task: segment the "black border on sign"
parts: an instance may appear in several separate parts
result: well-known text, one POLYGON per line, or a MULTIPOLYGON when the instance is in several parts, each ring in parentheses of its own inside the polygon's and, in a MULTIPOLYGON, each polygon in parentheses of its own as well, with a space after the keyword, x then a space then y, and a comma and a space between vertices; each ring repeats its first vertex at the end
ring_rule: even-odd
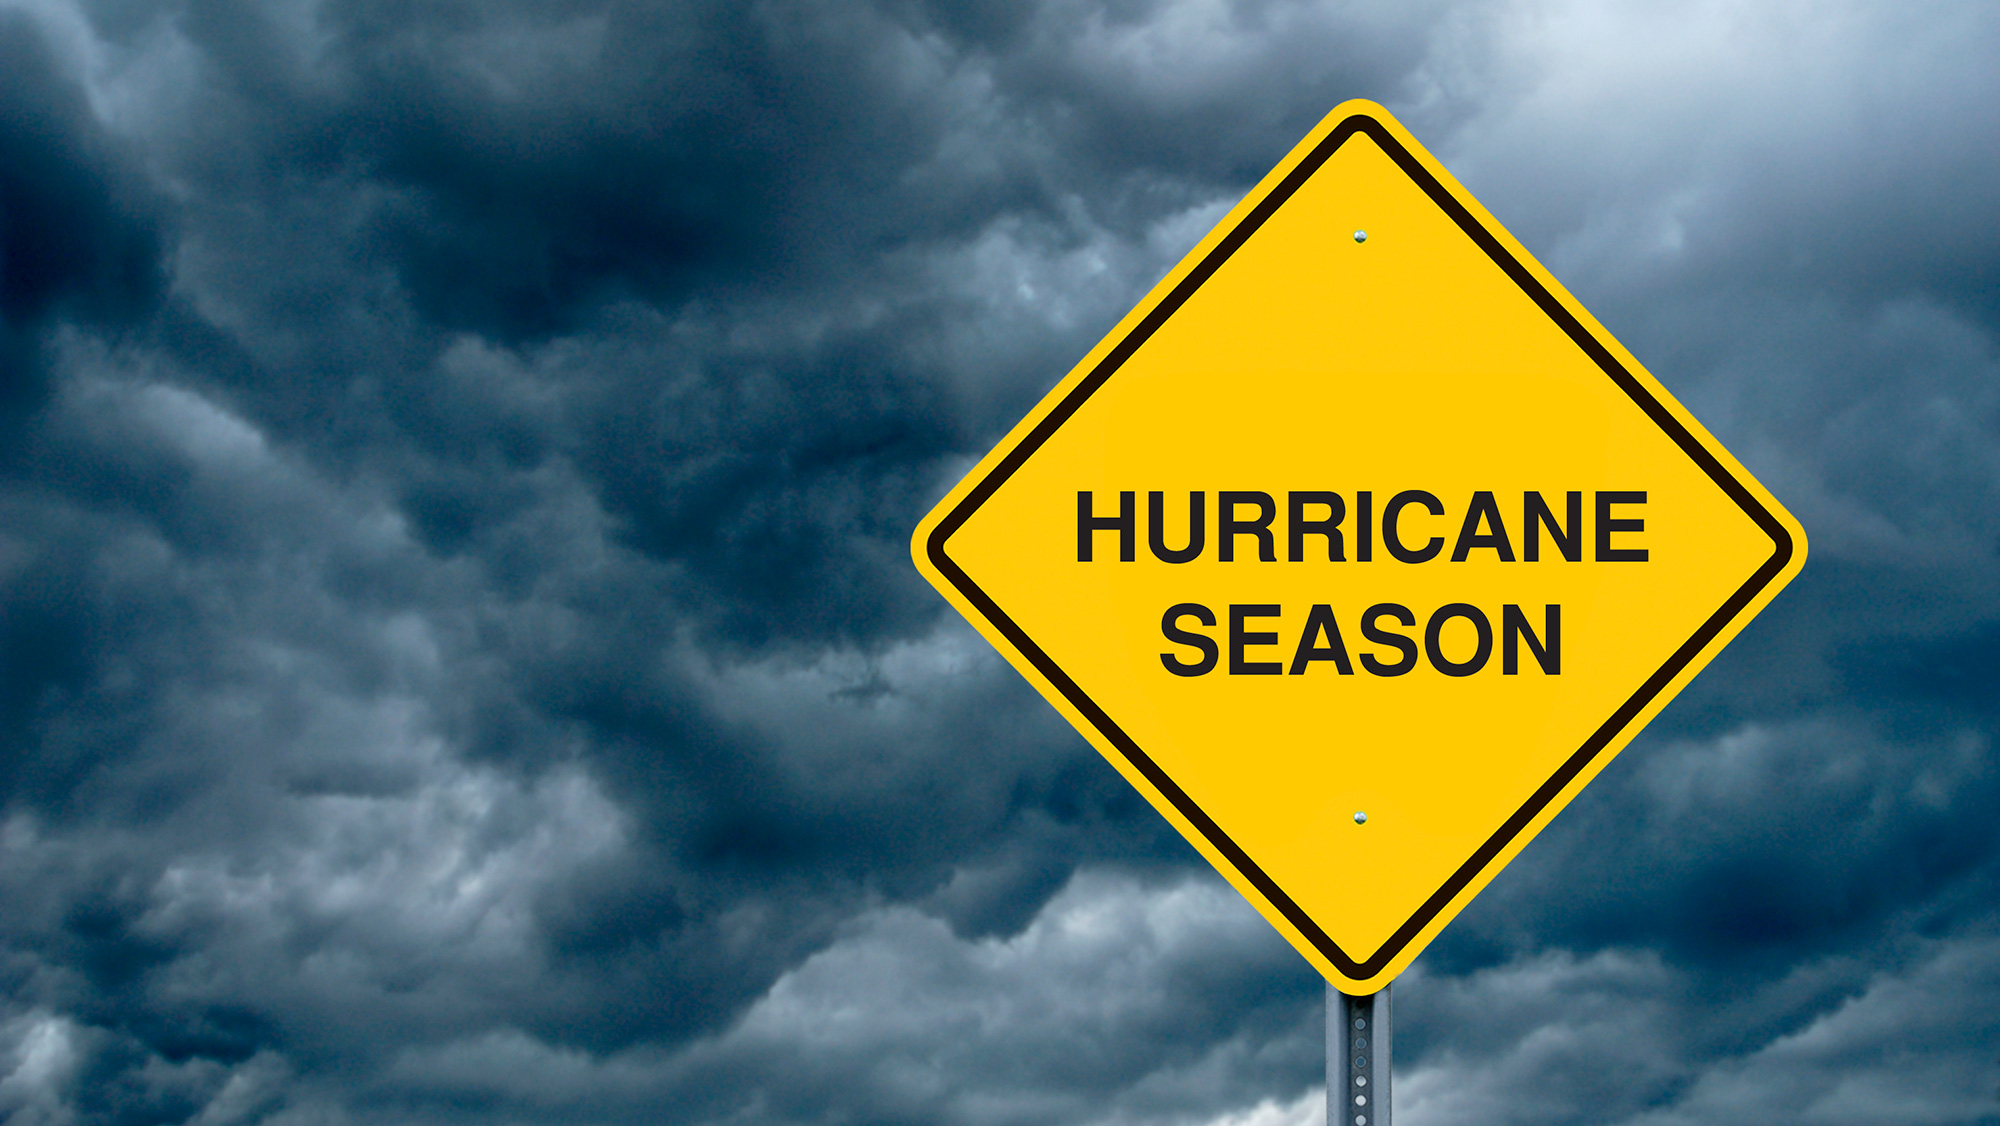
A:
POLYGON ((1188 273, 965 497, 933 530, 925 546, 930 561, 1162 795, 1344 975, 1363 980, 1380 972, 1553 801, 1790 562, 1795 548, 1788 530, 1628 370, 1373 116, 1358 113, 1343 120, 1188 273), (1774 542, 1774 553, 1616 712, 1585 741, 1377 951, 1363 961, 1349 956, 1136 743, 946 554, 946 541, 1352 135, 1365 132, 1580 347, 1774 542))

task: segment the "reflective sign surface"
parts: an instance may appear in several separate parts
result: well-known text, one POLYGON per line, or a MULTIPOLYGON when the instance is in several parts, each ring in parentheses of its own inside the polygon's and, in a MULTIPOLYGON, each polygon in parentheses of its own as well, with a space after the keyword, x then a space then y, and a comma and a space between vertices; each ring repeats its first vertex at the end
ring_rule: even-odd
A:
POLYGON ((1796 522, 1378 105, 1351 102, 1333 112, 936 507, 914 536, 916 564, 953 604, 1331 980, 1357 994, 1385 984, 1800 568, 1806 545, 1796 522))

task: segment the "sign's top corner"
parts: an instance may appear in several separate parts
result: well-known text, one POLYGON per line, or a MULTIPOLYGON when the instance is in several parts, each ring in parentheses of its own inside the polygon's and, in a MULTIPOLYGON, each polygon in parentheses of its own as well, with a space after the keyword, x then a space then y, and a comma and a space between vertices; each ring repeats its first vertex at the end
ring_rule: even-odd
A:
POLYGON ((1329 120, 1339 121, 1354 116, 1365 116, 1379 118, 1390 118, 1391 114, 1380 104, 1367 98, 1351 98, 1337 105, 1328 116, 1329 120))

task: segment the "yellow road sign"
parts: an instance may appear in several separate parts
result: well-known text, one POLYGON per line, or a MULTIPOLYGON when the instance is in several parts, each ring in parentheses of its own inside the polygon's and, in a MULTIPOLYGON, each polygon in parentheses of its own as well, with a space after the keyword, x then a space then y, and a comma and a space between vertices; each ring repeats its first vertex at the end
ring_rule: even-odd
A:
POLYGON ((1806 542, 1796 521, 1379 105, 1349 101, 1330 114, 927 515, 912 541, 917 567, 1334 984, 1359 994, 1385 985, 1801 568, 1806 542))

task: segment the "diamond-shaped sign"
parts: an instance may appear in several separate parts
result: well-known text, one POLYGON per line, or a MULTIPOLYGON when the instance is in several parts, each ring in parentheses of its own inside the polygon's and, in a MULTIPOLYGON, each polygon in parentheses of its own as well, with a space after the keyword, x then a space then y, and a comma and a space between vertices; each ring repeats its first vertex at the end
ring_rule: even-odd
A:
POLYGON ((1385 985, 1800 568, 1806 541, 1794 519, 1379 105, 1351 101, 1327 116, 937 507, 917 530, 912 549, 922 573, 1332 981, 1355 994, 1385 985))

